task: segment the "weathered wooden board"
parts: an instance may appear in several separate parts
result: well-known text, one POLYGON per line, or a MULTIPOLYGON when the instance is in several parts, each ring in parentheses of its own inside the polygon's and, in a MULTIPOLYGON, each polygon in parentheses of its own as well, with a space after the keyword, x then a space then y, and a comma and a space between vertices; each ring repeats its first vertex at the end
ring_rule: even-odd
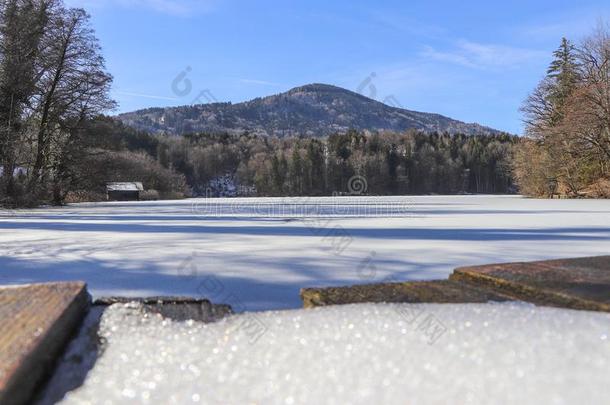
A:
POLYGON ((301 296, 305 308, 310 308, 318 306, 363 303, 379 303, 383 302, 396 303, 481 303, 491 301, 506 301, 507 297, 487 290, 466 284, 447 280, 438 280, 436 281, 422 281, 395 283, 387 283, 363 285, 358 285, 343 287, 315 288, 306 288, 301 290, 301 296))
POLYGON ((610 256, 488 265, 457 268, 448 280, 362 285, 345 287, 313 288, 301 289, 301 296, 305 308, 328 305, 374 302, 435 303, 470 303, 505 300, 520 300, 542 305, 587 310, 610 312, 610 256))
POLYGON ((457 282, 465 283, 505 294, 520 300, 531 302, 536 304, 586 310, 610 312, 610 256, 519 263, 499 264, 460 268, 455 270, 450 279, 457 282))
POLYGON ((4 287, 0 287, 0 404, 7 405, 27 403, 31 398, 36 387, 52 369, 55 359, 75 330, 88 308, 90 300, 85 283, 75 282, 73 283, 55 283, 4 287))
POLYGON ((152 297, 144 298, 122 297, 107 297, 98 299, 93 304, 97 306, 108 306, 114 304, 122 304, 134 302, 142 304, 148 312, 160 314, 164 317, 177 321, 181 321, 192 320, 205 323, 214 322, 234 313, 231 306, 223 304, 213 304, 210 300, 187 297, 152 297))

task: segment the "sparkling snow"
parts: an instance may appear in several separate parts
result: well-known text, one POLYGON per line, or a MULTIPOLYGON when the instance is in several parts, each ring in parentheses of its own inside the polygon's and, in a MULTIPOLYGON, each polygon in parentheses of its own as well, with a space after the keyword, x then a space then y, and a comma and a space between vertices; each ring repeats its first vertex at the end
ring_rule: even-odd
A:
POLYGON ((100 332, 106 342, 104 351, 80 388, 68 394, 65 404, 187 404, 191 403, 216 404, 270 403, 277 404, 492 404, 607 404, 610 364, 610 314, 536 307, 522 303, 445 305, 431 304, 370 304, 330 307, 311 310, 281 311, 240 314, 214 324, 169 321, 154 315, 144 316, 138 304, 114 305, 103 315, 100 332), (265 331, 253 340, 252 322, 265 325, 265 331))
POLYGON ((416 280, 445 278, 457 266, 504 262, 600 255, 610 253, 610 200, 532 200, 514 196, 425 196, 421 197, 379 197, 211 199, 150 202, 91 203, 23 211, 0 211, 0 284, 71 280, 86 280, 93 295, 149 296, 166 295, 205 296, 217 302, 230 303, 237 311, 296 308, 301 305, 298 294, 301 287, 379 282, 386 280, 416 280))

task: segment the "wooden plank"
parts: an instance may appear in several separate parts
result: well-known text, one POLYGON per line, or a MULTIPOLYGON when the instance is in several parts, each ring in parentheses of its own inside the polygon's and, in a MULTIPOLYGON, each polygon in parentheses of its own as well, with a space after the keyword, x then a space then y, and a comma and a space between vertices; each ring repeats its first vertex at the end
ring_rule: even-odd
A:
POLYGON ((383 302, 394 303, 482 303, 492 301, 506 301, 507 297, 475 286, 447 280, 438 280, 434 281, 421 281, 397 283, 388 283, 322 288, 306 288, 301 290, 301 296, 305 309, 319 306, 361 303, 379 303, 383 302))
POLYGON ((90 299, 84 283, 76 282, 72 283, 54 283, 4 287, 0 287, 0 404, 9 405, 27 403, 33 395, 38 384, 42 382, 52 368, 57 357, 85 314, 89 305, 90 299))
POLYGON ((95 300, 94 305, 99 306, 108 306, 114 304, 122 304, 134 302, 142 304, 148 312, 160 314, 164 317, 177 321, 181 321, 192 320, 207 323, 219 320, 234 313, 230 305, 222 304, 214 304, 207 299, 194 298, 190 297, 150 297, 144 298, 122 297, 106 297, 95 300))
POLYGON ((555 260, 523 263, 496 264, 481 266, 457 268, 449 279, 457 282, 461 282, 509 295, 517 299, 537 304, 575 309, 610 312, 610 256, 555 260))
POLYGON ((344 287, 316 288, 306 288, 301 290, 301 296, 305 308, 328 305, 374 302, 435 303, 471 303, 508 300, 520 300, 542 305, 575 309, 610 312, 610 256, 499 264, 457 268, 448 280, 360 285, 344 287))

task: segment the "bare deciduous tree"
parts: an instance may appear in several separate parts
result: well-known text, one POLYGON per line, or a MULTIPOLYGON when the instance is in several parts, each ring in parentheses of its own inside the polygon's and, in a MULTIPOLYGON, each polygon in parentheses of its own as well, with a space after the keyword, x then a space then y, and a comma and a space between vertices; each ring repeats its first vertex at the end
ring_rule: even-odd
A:
POLYGON ((555 54, 556 58, 548 75, 527 99, 522 110, 525 114, 526 132, 529 140, 524 141, 515 164, 515 174, 524 194, 543 195, 542 190, 549 189, 544 183, 557 183, 559 193, 575 196, 580 195, 593 184, 609 176, 610 148, 610 31, 608 25, 600 24, 595 31, 576 48, 566 40, 555 54), (539 170, 541 161, 546 162, 545 170, 539 170), (534 184, 534 180, 542 184, 534 184), (535 172, 536 176, 529 175, 535 172))
POLYGON ((55 202, 61 201, 61 188, 69 184, 70 162, 85 150, 78 139, 80 130, 85 121, 115 106, 109 95, 112 78, 106 71, 99 45, 89 21, 89 16, 83 9, 66 8, 61 0, 0 0, 0 162, 7 194, 13 193, 14 171, 17 166, 25 168, 28 174, 27 190, 21 190, 35 199, 41 198, 48 199, 52 190, 55 202))
POLYGON ((104 61, 100 53, 98 42, 89 24, 89 17, 83 9, 60 9, 54 18, 45 38, 47 45, 43 54, 43 73, 39 81, 37 103, 35 110, 38 116, 36 132, 36 151, 30 183, 30 187, 40 187, 40 181, 45 182, 45 176, 62 174, 58 170, 61 166, 70 145, 73 153, 75 136, 84 120, 92 117, 115 106, 108 95, 112 78, 105 70, 104 61))

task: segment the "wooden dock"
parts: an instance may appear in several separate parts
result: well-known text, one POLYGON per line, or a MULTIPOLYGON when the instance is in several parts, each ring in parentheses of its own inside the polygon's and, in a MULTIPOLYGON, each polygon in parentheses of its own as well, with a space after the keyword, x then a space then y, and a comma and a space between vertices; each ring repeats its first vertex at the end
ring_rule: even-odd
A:
POLYGON ((76 282, 74 283, 55 283, 20 286, 0 287, 0 404, 10 405, 27 403, 35 393, 36 387, 52 370, 57 357, 72 335, 88 308, 90 299, 84 283, 76 282))
POLYGON ((329 305, 375 302, 432 303, 472 303, 492 301, 519 300, 541 305, 586 310, 610 312, 610 256, 490 265, 457 268, 448 280, 374 284, 324 288, 306 288, 301 290, 301 296, 305 308, 329 305))
POLYGON ((610 256, 517 263, 500 264, 458 268, 451 276, 450 280, 493 291, 521 300, 541 305, 596 311, 610 312, 610 256))
MULTIPOLYGON (((448 280, 389 283, 327 288, 307 288, 300 291, 305 307, 372 302, 442 303, 481 303, 491 301, 519 300, 544 305, 574 309, 610 312, 610 256, 587 258, 487 265, 456 269, 448 280)), ((67 343, 77 330, 81 320, 88 313, 91 303, 85 284, 80 282, 0 287, 0 405, 18 405, 28 403, 54 368, 55 363, 67 343)), ((158 297, 138 300, 149 311, 175 320, 196 319, 202 322, 212 322, 231 313, 231 308, 225 305, 215 305, 208 301, 179 298, 158 297)), ((107 298, 96 303, 103 307, 116 303, 133 301, 133 298, 107 298)))

